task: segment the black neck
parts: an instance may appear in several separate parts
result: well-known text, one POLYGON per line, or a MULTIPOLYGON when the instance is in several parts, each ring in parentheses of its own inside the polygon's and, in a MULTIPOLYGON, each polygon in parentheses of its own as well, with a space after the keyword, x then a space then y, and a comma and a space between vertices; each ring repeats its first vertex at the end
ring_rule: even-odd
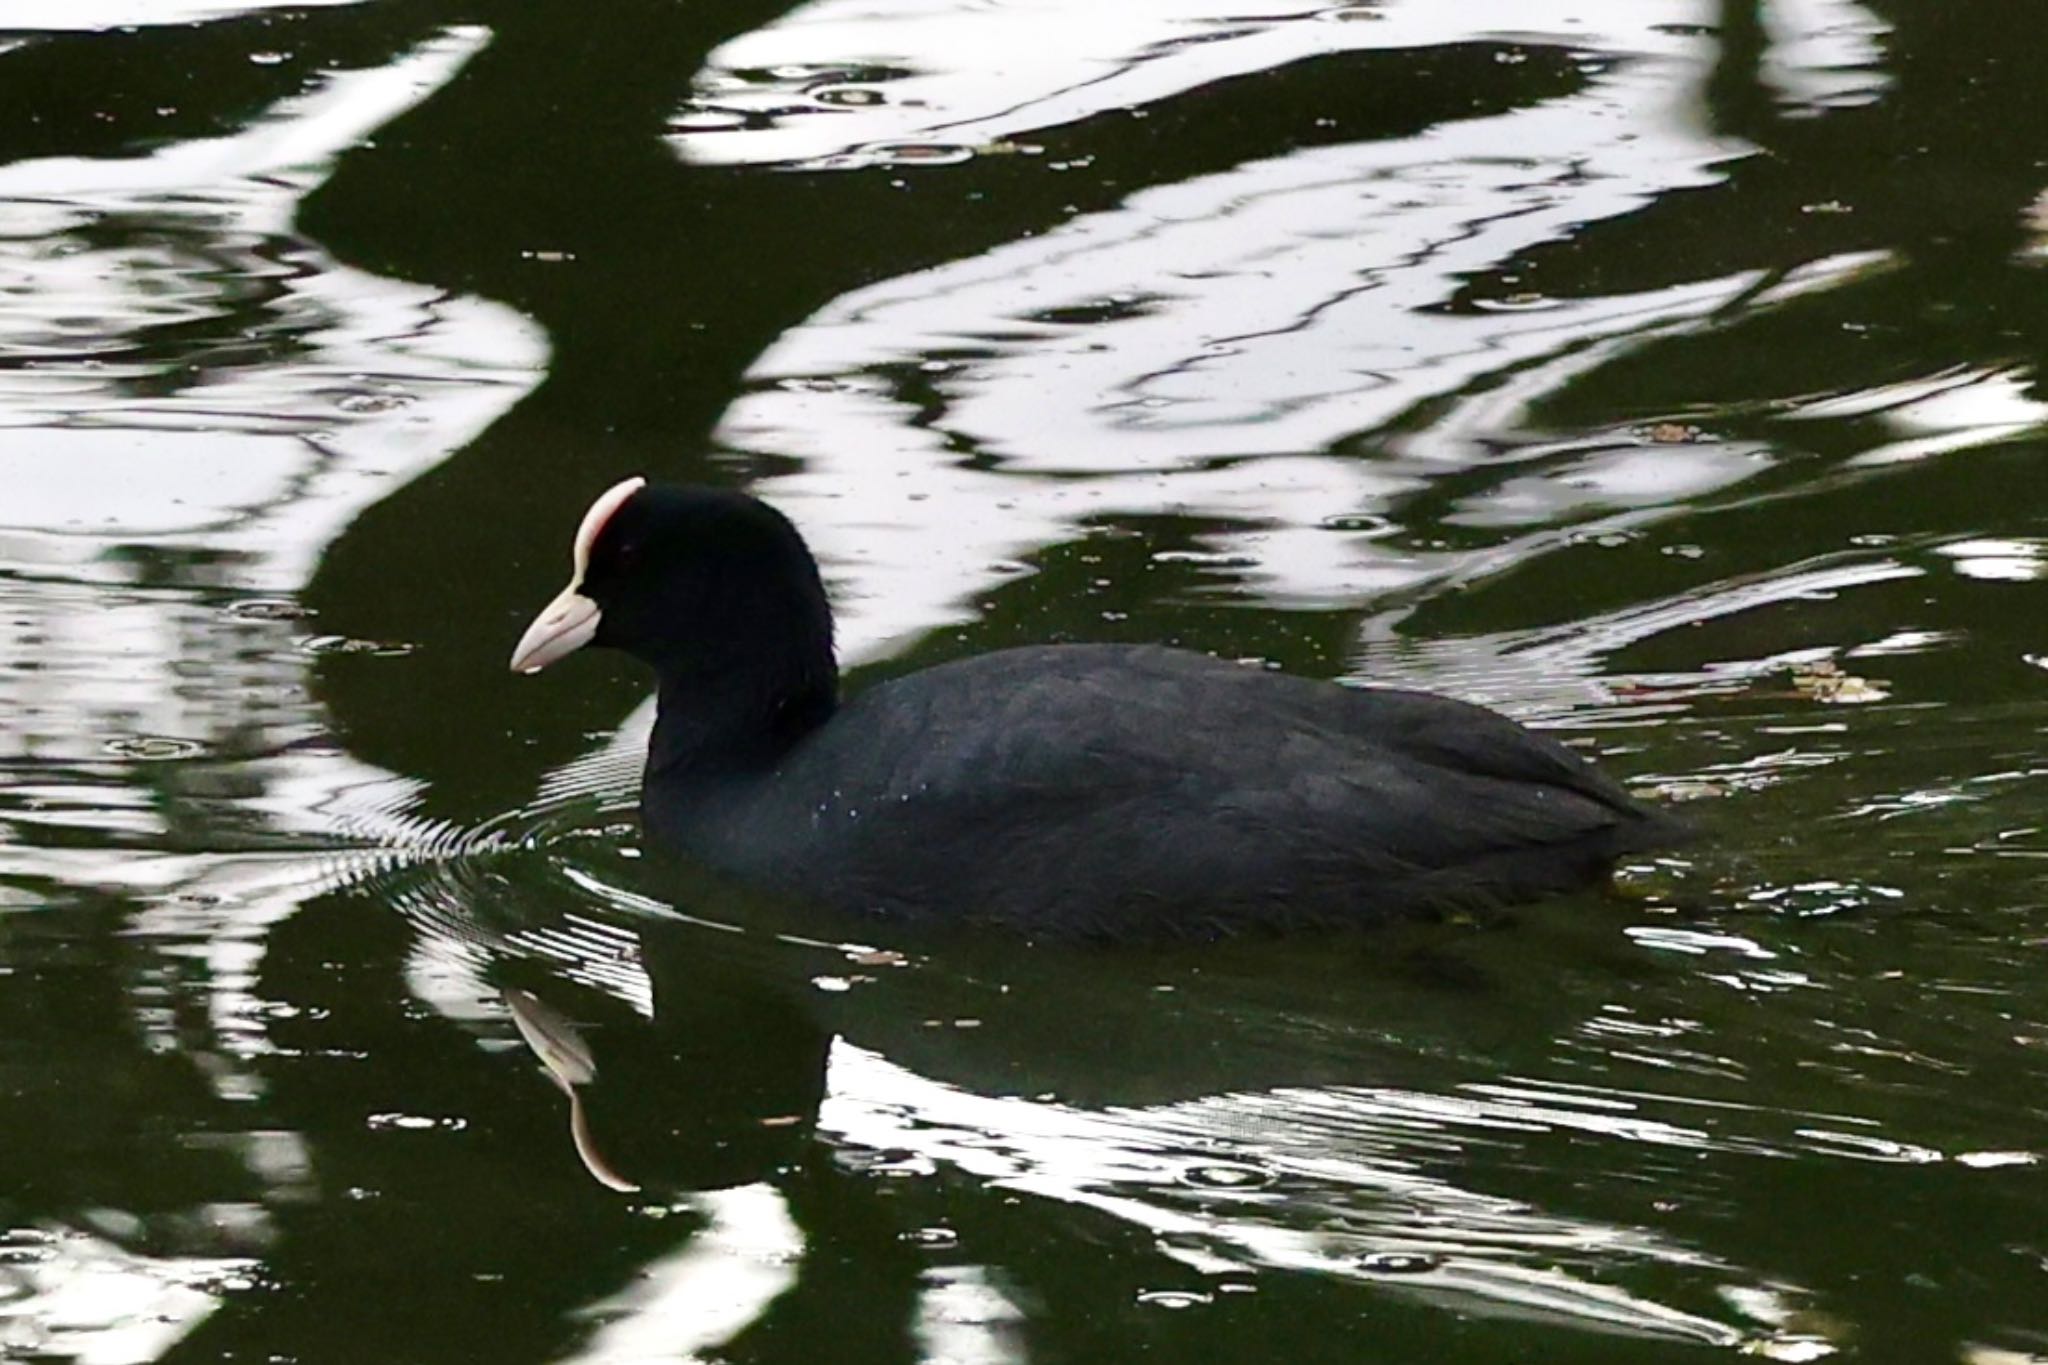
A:
POLYGON ((663 670, 660 681, 657 716, 646 759, 648 777, 723 777, 747 775, 771 769, 789 749, 827 720, 836 708, 836 673, 828 650, 823 660, 791 661, 791 667, 770 671, 739 666, 721 670, 696 668, 687 672, 663 670))

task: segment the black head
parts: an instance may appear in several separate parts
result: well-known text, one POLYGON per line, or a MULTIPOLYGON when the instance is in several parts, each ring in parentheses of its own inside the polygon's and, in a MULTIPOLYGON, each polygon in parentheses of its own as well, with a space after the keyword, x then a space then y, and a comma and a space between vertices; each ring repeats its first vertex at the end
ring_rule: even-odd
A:
POLYGON ((780 512, 745 494, 693 486, 651 485, 634 478, 608 489, 586 513, 572 547, 572 582, 531 624, 511 659, 514 670, 534 672, 587 644, 620 649, 652 665, 661 679, 665 706, 671 694, 695 694, 774 719, 831 706, 836 683, 830 610, 814 559, 794 526, 780 512))

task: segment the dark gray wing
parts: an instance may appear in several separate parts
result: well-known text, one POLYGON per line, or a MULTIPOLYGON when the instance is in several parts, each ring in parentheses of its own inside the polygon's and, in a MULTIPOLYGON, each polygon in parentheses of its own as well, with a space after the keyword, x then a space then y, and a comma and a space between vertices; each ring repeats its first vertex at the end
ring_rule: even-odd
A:
POLYGON ((1542 888, 1529 879, 1575 883, 1626 845, 1625 832, 1647 816, 1624 792, 1568 750, 1489 711, 1425 694, 1331 687, 1164 649, 1072 647, 1001 652, 925 671, 856 698, 846 718, 793 760, 805 768, 795 788, 831 794, 808 818, 817 841, 805 851, 878 906, 962 899, 994 919, 1063 897, 1079 907, 1207 904, 1229 907, 1296 905, 1304 917, 1332 918, 1339 909, 1401 908, 1422 900, 1513 898, 1542 888), (901 856, 905 841, 952 850, 946 859, 901 856), (935 865, 945 867, 949 885, 929 885, 935 865), (837 772, 866 774, 866 785, 834 779, 837 772))

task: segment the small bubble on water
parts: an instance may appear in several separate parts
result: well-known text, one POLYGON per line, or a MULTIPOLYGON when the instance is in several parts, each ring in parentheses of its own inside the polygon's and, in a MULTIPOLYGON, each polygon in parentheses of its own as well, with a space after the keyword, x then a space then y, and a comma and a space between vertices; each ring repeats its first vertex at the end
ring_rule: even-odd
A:
POLYGON ((103 746, 105 751, 118 757, 147 761, 164 761, 191 757, 204 752, 203 746, 193 741, 161 736, 139 735, 120 737, 106 742, 103 746))
POLYGON ((1274 1178, 1271 1172, 1255 1166, 1218 1162, 1186 1167, 1179 1174, 1180 1183, 1206 1189, 1250 1190, 1263 1188, 1271 1184, 1274 1178))
POLYGON ((259 66, 272 66, 279 65, 289 60, 293 54, 287 52, 266 50, 253 52, 248 55, 248 61, 259 66))
POLYGON ((1754 1344, 1750 1352, 1764 1359, 1800 1365, 1825 1359, 1837 1353, 1835 1344, 1818 1337, 1801 1335, 1787 1335, 1770 1338, 1754 1344))
POLYGON ((946 1248, 956 1245, 959 1240, 958 1233, 951 1228, 940 1225, 933 1225, 905 1232, 900 1235, 900 1240, 925 1247, 946 1248))
POLYGON ((1441 1265, 1440 1257, 1418 1252, 1380 1252, 1360 1256, 1355 1263, 1362 1273, 1381 1275, 1410 1275, 1431 1272, 1441 1265))
POLYGON ((845 107, 861 107, 881 105, 887 101, 882 92, 867 87, 853 86, 824 87, 813 92, 813 98, 822 103, 845 107))
POLYGON ((365 1126, 374 1131, 402 1130, 407 1131, 429 1131, 433 1130, 460 1131, 467 1127, 467 1120, 454 1116, 438 1117, 397 1112, 371 1114, 365 1121, 365 1126))
POLYGON ((1144 1290, 1137 1294, 1136 1301, 1142 1304, 1177 1311, 1213 1303, 1212 1295, 1195 1291, 1175 1290, 1144 1290))

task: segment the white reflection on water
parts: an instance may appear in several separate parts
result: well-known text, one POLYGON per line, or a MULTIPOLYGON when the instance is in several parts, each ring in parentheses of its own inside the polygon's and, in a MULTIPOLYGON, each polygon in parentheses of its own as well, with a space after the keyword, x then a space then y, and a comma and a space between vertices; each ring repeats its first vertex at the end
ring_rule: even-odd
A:
MULTIPOLYGON (((178 931, 203 938, 215 980, 208 1000, 227 1053, 260 1048, 261 1027, 249 993, 267 927, 343 866, 374 866, 394 855, 235 858, 145 851, 115 863, 98 850, 54 846, 40 833, 71 824, 151 843, 211 823, 299 837, 378 828, 403 846, 419 834, 390 813, 414 788, 326 746, 293 748, 320 737, 305 624, 285 614, 234 612, 222 595, 293 592, 306 582, 326 545, 367 505, 462 446, 533 387, 547 352, 536 330, 507 308, 346 268, 292 229, 297 204, 361 137, 443 85, 486 40, 483 30, 461 28, 375 69, 343 73, 265 112, 240 132, 132 158, 55 158, 0 167, 0 250, 0 267, 16 284, 0 307, 0 339, 39 358, 0 375, 0 475, 12 492, 0 513, 0 696, 9 714, 0 765, 34 763, 0 788, 0 837, 13 872, 54 882, 169 896, 178 931), (238 758, 233 782, 167 769, 160 791, 139 783, 117 744, 131 741, 238 758), (190 354, 152 352, 150 331, 175 319, 190 354)), ((215 1074, 233 1091, 254 1085, 230 1068, 215 1074)))
MULTIPOLYGON (((217 1097, 245 1101, 263 1092, 252 1058, 270 1050, 259 973, 270 930, 312 894, 403 854, 169 852, 334 833, 388 808, 412 789, 320 743, 320 712, 309 692, 308 626, 287 610, 326 546, 367 505, 463 445, 533 387, 547 351, 535 329, 505 307, 348 269, 294 230, 296 207, 356 142, 448 81, 487 39, 481 29, 455 29, 377 69, 336 73, 229 134, 130 157, 46 159, 0 166, 0 346, 17 358, 0 379, 0 707, 0 852, 38 909, 57 912, 103 888, 133 898, 133 999, 195 1003, 195 1012, 138 1006, 136 1022, 152 1050, 184 1054, 217 1097), (139 769, 155 756, 211 760, 139 769)), ((67 1230, 7 1275, 4 1345, 70 1359, 121 1362, 158 1358, 215 1309, 229 1261, 149 1257, 67 1230)), ((306 1167, 254 1136, 231 1151, 256 1187, 282 1199, 304 1194, 306 1167)), ((197 1210, 200 1225, 231 1230, 239 1210, 197 1210)), ((175 7, 187 17, 227 6, 175 7)), ((67 6, 80 27, 95 15, 67 6)))
MULTIPOLYGON (((0 514, 0 648, 0 694, 15 719, 4 736, 17 754, 68 760, 91 787, 84 805, 112 801, 119 786, 98 785, 109 737, 140 733, 207 748, 273 749, 309 735, 307 627, 286 613, 233 612, 222 594, 287 593, 304 585, 325 546, 368 504, 461 446, 532 387, 546 352, 540 336, 511 310, 346 268, 291 229, 297 203, 326 177, 339 153, 446 81, 486 39, 479 29, 455 30, 380 69, 344 73, 268 111, 242 132, 133 158, 37 160, 0 168, 1 265, 13 284, 0 308, 0 341, 38 357, 0 376, 0 475, 12 491, 0 514), (155 347, 152 330, 177 322, 179 350, 155 347)), ((254 759, 261 794, 236 793, 283 828, 331 830, 333 794, 375 776, 330 753, 254 759)))
POLYGON ((16 1230, 4 1240, 5 1260, 0 1262, 0 1352, 8 1358, 89 1362, 93 1365, 140 1365, 166 1355, 219 1307, 224 1289, 248 1286, 243 1274, 256 1265, 252 1259, 229 1258, 151 1257, 73 1227, 16 1230))
MULTIPOLYGON (((1113 111, 1139 108, 1200 86, 1338 51, 1424 51, 1457 42, 1489 40, 1640 57, 1698 45, 1720 18, 1720 6, 1695 0, 1478 1, 1449 6, 1409 0, 1349 5, 1292 1, 1251 10, 1227 0, 1134 0, 1108 8, 1082 0, 1014 0, 965 6, 942 0, 815 0, 720 47, 673 124, 670 142, 689 161, 842 168, 944 161, 947 151, 1012 150, 1006 140, 1113 111)), ((1870 101, 1885 88, 1880 40, 1889 28, 1855 0, 1781 0, 1764 8, 1770 45, 1762 58, 1766 75, 1786 105, 1817 110, 1870 101)))
MULTIPOLYGON (((1483 1191, 1485 1156, 1554 1134, 1585 1134, 1618 1144, 1764 1156, 1816 1149, 1811 1131, 1877 1135, 1870 1120, 1508 1075, 1427 1091, 1366 1085, 1227 1090, 1172 1104, 1087 1106, 1051 1099, 983 1094, 915 1071, 844 1036, 833 1043, 819 1124, 847 1166, 942 1179, 957 1170, 996 1187, 1093 1210, 1151 1232, 1160 1253, 1206 1276, 1274 1269, 1330 1275, 1482 1315, 1569 1322, 1583 1328, 1721 1345, 1773 1346, 1768 1317, 1743 1327, 1716 1316, 1715 1283, 1784 1308, 1796 1291, 1647 1229, 1554 1211, 1483 1191), (1634 1267, 1682 1266, 1699 1292, 1684 1305, 1628 1290, 1634 1267), (1596 1259, 1595 1273, 1557 1268, 1557 1258, 1573 1254, 1596 1259)), ((527 924, 493 939, 495 953, 549 961, 567 978, 618 993, 604 978, 639 966, 624 924, 667 921, 653 932, 677 932, 677 913, 571 866, 562 875, 624 918, 608 932, 572 910, 556 925, 527 924)), ((692 1342, 723 1337, 731 1322, 671 1323, 685 1282, 749 1275, 756 1253, 717 1237, 653 1268, 651 1285, 596 1312, 619 1332, 684 1331, 692 1342), (614 1314, 646 1316, 631 1329, 614 1314)), ((424 929, 476 941, 464 893, 439 874, 420 879, 405 908, 424 929)), ((786 938, 784 955, 840 966, 868 955, 853 947, 786 938)), ((976 1342, 1000 1337, 1004 1316, 970 1322, 976 1342)), ((941 966, 908 962, 905 971, 944 973, 941 966)), ((1861 1155, 1847 1138, 1827 1153, 1861 1155)), ((1637 1041, 1675 1057, 1670 1041, 1637 1041)))
MULTIPOLYGON (((1067 124, 1108 111, 1145 106, 1194 88, 1335 51, 1426 47, 1512 29, 1557 34, 1556 8, 1491 1, 1452 9, 1426 4, 1331 6, 1294 0, 1253 15, 1227 0, 1138 0, 1110 8, 1068 0, 1022 0, 962 7, 939 0, 821 0, 725 44, 698 78, 696 97, 679 116, 670 142, 690 161, 847 167, 886 163, 904 146, 985 149, 1011 136, 1067 124)), ((1687 2, 1666 9, 1701 17, 1710 7, 1687 2)), ((1597 45, 1601 33, 1579 35, 1597 45)))
POLYGON ((2048 405, 2030 392, 2027 372, 1957 367, 1920 378, 1817 398, 1794 407, 1786 413, 1786 420, 1834 422, 1863 419, 1888 438, 1856 454, 1853 463, 1859 467, 1895 465, 2026 436, 2048 427, 2048 405))
POLYGON ((913 1333, 926 1365, 1009 1365, 1029 1359, 1024 1346, 1024 1312, 995 1284, 983 1266, 932 1266, 925 1271, 913 1333))
MULTIPOLYGON (((1353 673, 1376 684, 1436 688, 1531 718, 1569 714, 1575 726, 1627 723, 1674 712, 1688 700, 1712 693, 1736 691, 1786 667, 1784 655, 1710 660, 1697 669, 1620 673, 1611 662, 1620 652, 1657 636, 1721 618, 1919 577, 1923 571, 1882 554, 1844 554, 1829 562, 1798 564, 1751 578, 1734 578, 1549 627, 1475 635, 1424 636, 1404 633, 1405 605, 1374 614, 1363 625, 1353 673)), ((1742 761, 1769 770, 1772 756, 1742 761)))
MULTIPOLYGON (((1528 462, 1527 403, 1602 357, 1707 318, 1757 284, 1748 274, 1640 294, 1546 301, 1545 308, 1491 311, 1449 307, 1468 279, 1676 188, 1712 183, 1735 147, 1702 133, 1689 114, 1710 47, 1659 28, 1694 8, 1616 11, 1610 30, 1572 29, 1572 44, 1629 54, 1575 94, 1497 116, 1442 124, 1413 139, 1312 148, 1137 193, 1118 206, 964 260, 847 294, 764 353, 718 434, 727 446, 802 458, 803 470, 767 481, 760 491, 790 508, 848 589, 845 635, 854 658, 964 614, 963 597, 1001 580, 1003 565, 1101 515, 1173 511, 1239 523, 1213 547, 1247 563, 1240 578, 1266 600, 1351 603, 1454 573, 1460 558, 1328 527, 1331 517, 1376 513, 1398 524, 1404 504, 1435 482, 1475 467, 1497 466, 1515 483, 1472 511, 1500 519, 1516 504, 1555 515, 1561 508, 1534 485, 1565 488, 1581 519, 1673 495, 1670 451, 1609 442, 1596 477, 1528 462), (932 392, 901 392, 889 375, 910 371, 932 392), (1420 423, 1418 413, 1449 405, 1451 421, 1420 423), (1358 439, 1377 439, 1377 454, 1348 454, 1358 439)), ((1699 451, 1679 491, 1697 496, 1768 468, 1751 450, 1699 451)), ((1344 25, 1395 43, 1441 39, 1439 9, 1393 6, 1385 22, 1344 25)), ((1866 265, 1851 259, 1812 271, 1800 287, 1821 287, 1866 265)), ((1195 49, 1203 63, 1226 60, 1222 41, 1195 49)), ((1328 24, 1288 28, 1327 40, 1328 24)), ((1468 37, 1488 25, 1460 12, 1468 37)))
POLYGON ((1787 110, 1816 116, 1826 110, 1869 104, 1881 98, 1891 81, 1882 67, 1890 26, 1856 0, 1773 0, 1759 9, 1770 43, 1763 59, 1761 76, 1787 110))
POLYGON ((709 1224, 676 1250, 641 1267, 637 1281, 609 1298, 583 1307, 577 1316, 595 1325, 588 1339, 559 1359, 598 1365, 626 1365, 630 1362, 702 1359, 760 1317, 771 1302, 797 1282, 796 1263, 805 1243, 780 1194, 765 1184, 700 1195, 690 1202, 709 1224))
MULTIPOLYGON (((644 1361, 714 1359, 799 1281, 806 1241, 781 1194, 768 1184, 756 1184, 692 1196, 683 1207, 705 1218, 708 1225, 674 1250, 641 1266, 632 1285, 576 1312, 588 1335, 558 1360, 586 1365, 637 1365, 644 1361)), ((1018 1327, 1024 1315, 978 1265, 931 1267, 924 1273, 912 1333, 923 1365, 1014 1365, 1028 1359, 1018 1327)))
POLYGON ((4 14, 7 29, 24 32, 85 32, 153 26, 182 25, 277 9, 301 10, 362 3, 366 0, 8 0, 4 14))
MULTIPOLYGON (((54 158, 0 166, 0 272, 12 285, 0 307, 0 346, 36 360, 0 375, 0 474, 12 491, 0 519, 25 534, 7 540, 8 557, 102 581, 128 578, 109 549, 144 542, 227 561, 207 585, 282 591, 302 586, 327 543, 366 505, 459 448, 533 386, 546 344, 526 320, 502 306, 348 268, 292 229, 298 203, 327 177, 341 152, 439 87, 487 40, 482 30, 460 29, 381 68, 336 74, 311 93, 284 101, 240 132, 129 158, 54 158)), ((136 670, 151 682, 167 669, 136 670)))
POLYGON ((1640 1231, 1575 1219, 1466 1189, 1424 1173, 1417 1159, 1439 1126, 1539 1129, 1565 1123, 1629 1140, 1705 1144, 1704 1136, 1558 1104, 1526 1108, 1519 1097, 1439 1096, 1337 1089, 1221 1095, 1163 1108, 1090 1111, 1059 1104, 975 1095, 917 1075, 843 1040, 834 1047, 822 1128, 861 1148, 971 1172, 996 1186, 1089 1207, 1150 1230, 1163 1253, 1211 1276, 1235 1269, 1282 1268, 1378 1282, 1391 1291, 1445 1302, 1467 1312, 1571 1321, 1579 1326, 1727 1346, 1744 1340, 1742 1329, 1534 1263, 1532 1253, 1598 1252, 1611 1262, 1638 1257, 1723 1275, 1711 1258, 1640 1231), (1240 1191, 1185 1179, 1191 1168, 1235 1163, 1258 1175, 1240 1191), (1399 1275, 1375 1273, 1388 1257, 1413 1258, 1399 1275))

